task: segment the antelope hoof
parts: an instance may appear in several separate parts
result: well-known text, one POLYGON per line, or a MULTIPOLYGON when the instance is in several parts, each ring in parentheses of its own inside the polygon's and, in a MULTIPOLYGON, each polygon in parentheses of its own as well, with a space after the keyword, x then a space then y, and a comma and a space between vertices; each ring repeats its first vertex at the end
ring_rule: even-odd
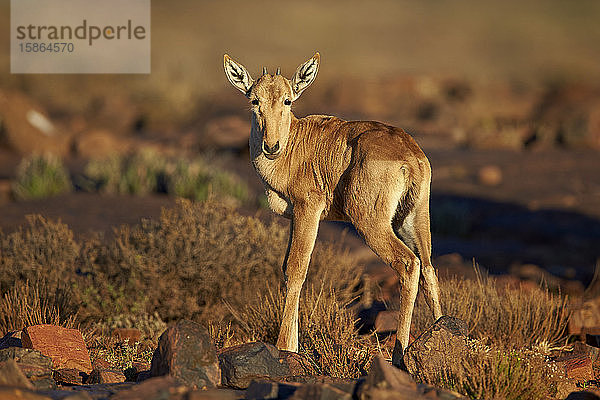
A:
POLYGON ((404 350, 402 345, 399 340, 396 340, 395 343, 394 349, 392 355, 392 365, 404 371, 408 372, 406 365, 403 358, 404 356, 404 350))

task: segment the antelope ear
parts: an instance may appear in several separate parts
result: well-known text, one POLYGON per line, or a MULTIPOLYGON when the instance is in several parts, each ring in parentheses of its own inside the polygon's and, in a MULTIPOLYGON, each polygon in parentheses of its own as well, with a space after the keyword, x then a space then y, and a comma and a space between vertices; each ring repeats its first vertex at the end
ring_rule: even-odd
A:
POLYGON ((296 100, 307 87, 313 82, 316 77, 318 70, 320 59, 320 55, 317 51, 313 57, 298 67, 298 68, 291 80, 292 89, 294 97, 293 101, 296 100))
POLYGON ((236 62, 232 59, 226 54, 224 56, 224 67, 225 73, 227 77, 231 84, 247 96, 248 96, 251 88, 254 82, 249 73, 244 66, 236 62))

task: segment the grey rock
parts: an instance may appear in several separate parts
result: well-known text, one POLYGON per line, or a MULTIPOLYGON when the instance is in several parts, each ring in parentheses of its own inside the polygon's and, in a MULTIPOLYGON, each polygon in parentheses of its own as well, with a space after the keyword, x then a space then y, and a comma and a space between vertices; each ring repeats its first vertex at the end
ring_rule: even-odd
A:
POLYGON ((24 374, 31 382, 36 389, 41 390, 48 390, 57 387, 52 376, 52 360, 48 357, 35 350, 16 347, 10 347, 5 349, 0 349, 0 362, 10 360, 14 360, 24 374))
POLYGON ((194 322, 187 320, 181 320, 175 325, 167 329, 160 337, 158 347, 153 356, 150 373, 154 377, 166 375, 170 375, 179 382, 193 388, 213 387, 220 384, 221 379, 216 349, 206 328, 194 322))
POLYGON ((33 389, 33 385, 31 383, 23 373, 20 369, 14 359, 10 359, 6 361, 0 362, 0 386, 6 386, 19 387, 29 389, 33 389))
POLYGON ((252 380, 263 378, 280 378, 289 375, 290 369, 286 360, 280 357, 279 350, 272 345, 260 342, 254 342, 228 348, 223 350, 219 355, 219 361, 221 369, 222 379, 222 384, 226 386, 243 389, 247 388, 252 380))

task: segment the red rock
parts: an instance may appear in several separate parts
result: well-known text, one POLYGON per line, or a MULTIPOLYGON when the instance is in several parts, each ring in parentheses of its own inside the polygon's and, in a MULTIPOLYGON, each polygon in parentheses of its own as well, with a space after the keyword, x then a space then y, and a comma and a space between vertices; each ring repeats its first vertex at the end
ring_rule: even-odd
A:
POLYGON ((588 355, 580 353, 568 353, 556 359, 555 361, 563 370, 567 378, 580 382, 586 382, 594 379, 593 363, 588 355))
POLYGON ((121 383, 126 381, 126 377, 122 371, 114 369, 94 369, 91 373, 86 381, 86 384, 102 384, 121 383))
POLYGON ((110 363, 103 358, 96 358, 92 364, 92 368, 95 369, 111 369, 112 367, 110 363))
POLYGON ((140 330, 133 328, 117 328, 112 331, 112 336, 123 342, 127 340, 131 343, 140 342, 142 334, 140 330))
POLYGON ((89 374, 92 370, 89 354, 83 337, 80 331, 76 329, 70 329, 58 326, 50 325, 36 325, 27 327, 23 330, 22 339, 23 347, 38 350, 43 354, 51 358, 55 369, 68 368, 77 369, 89 374))

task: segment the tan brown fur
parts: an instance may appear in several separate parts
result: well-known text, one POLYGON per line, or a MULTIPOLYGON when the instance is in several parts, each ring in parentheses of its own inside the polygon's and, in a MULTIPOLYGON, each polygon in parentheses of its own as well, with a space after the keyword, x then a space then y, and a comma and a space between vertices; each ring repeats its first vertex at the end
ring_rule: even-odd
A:
POLYGON ((317 54, 299 67, 291 81, 280 75, 263 74, 255 83, 244 68, 225 55, 225 70, 230 82, 252 101, 252 122, 250 144, 251 161, 265 187, 272 211, 291 219, 290 240, 283 267, 286 275, 286 300, 282 324, 277 344, 280 349, 298 351, 298 308, 299 296, 308 268, 320 220, 338 220, 352 222, 374 252, 399 273, 401 285, 401 308, 393 363, 402 365, 402 354, 408 343, 410 324, 420 276, 426 299, 437 319, 441 316, 437 277, 431 262, 431 239, 429 223, 429 201, 431 169, 428 159, 411 136, 399 128, 372 121, 345 121, 332 116, 312 115, 299 119, 294 116, 288 103, 296 99, 314 81, 321 56, 317 54))

